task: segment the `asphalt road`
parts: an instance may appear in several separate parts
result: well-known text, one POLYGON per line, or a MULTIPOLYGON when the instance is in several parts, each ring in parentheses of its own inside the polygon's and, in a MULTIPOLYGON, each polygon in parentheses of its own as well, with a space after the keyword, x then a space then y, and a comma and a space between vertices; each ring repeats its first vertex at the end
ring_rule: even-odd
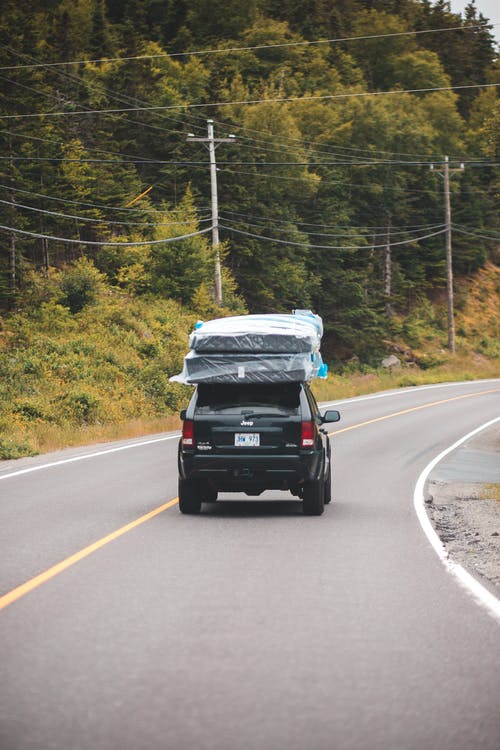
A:
POLYGON ((340 403, 342 418, 334 438, 333 500, 322 517, 305 517, 285 493, 268 493, 257 501, 236 496, 204 509, 200 516, 181 516, 174 502, 145 521, 144 516, 176 499, 176 438, 166 435, 139 447, 137 441, 75 450, 0 465, 0 750, 8 750, 372 750, 497 750, 500 746, 500 624, 448 573, 424 534, 412 504, 416 481, 429 461, 463 435, 500 414, 499 380, 413 389, 340 403))

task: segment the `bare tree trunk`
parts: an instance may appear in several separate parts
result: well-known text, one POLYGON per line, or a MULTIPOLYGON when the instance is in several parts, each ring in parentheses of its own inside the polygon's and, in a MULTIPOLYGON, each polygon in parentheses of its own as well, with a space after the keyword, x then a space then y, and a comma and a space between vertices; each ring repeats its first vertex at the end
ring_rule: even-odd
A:
POLYGON ((389 214, 388 220, 386 240, 385 261, 385 284, 386 306, 386 313, 390 318, 393 314, 393 311, 391 303, 392 287, 392 268, 391 245, 391 218, 389 214))
MULTIPOLYGON (((14 298, 17 290, 17 258, 16 235, 13 231, 10 235, 9 260, 9 286, 11 294, 14 298)), ((11 202, 14 207, 16 201, 14 191, 11 194, 11 202)), ((14 227, 14 219, 11 220, 14 227)))
POLYGON ((48 274, 50 262, 49 264, 49 246, 48 239, 46 238, 42 238, 43 257, 43 261, 44 269, 45 273, 48 274))
POLYGON ((16 236, 13 232, 10 236, 9 269, 10 277, 10 291, 13 297, 15 295, 17 288, 17 281, 16 277, 17 273, 17 265, 16 242, 16 236))

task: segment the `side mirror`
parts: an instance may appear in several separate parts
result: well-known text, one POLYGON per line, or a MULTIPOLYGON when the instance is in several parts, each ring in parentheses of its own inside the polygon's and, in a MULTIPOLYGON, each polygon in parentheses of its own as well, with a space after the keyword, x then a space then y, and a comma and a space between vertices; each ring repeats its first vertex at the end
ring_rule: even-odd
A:
POLYGON ((180 418, 183 422, 186 418, 186 409, 184 409, 180 411, 180 418))
POLYGON ((339 411, 335 410, 327 410, 323 416, 322 417, 322 422, 325 423, 337 422, 341 419, 339 411))

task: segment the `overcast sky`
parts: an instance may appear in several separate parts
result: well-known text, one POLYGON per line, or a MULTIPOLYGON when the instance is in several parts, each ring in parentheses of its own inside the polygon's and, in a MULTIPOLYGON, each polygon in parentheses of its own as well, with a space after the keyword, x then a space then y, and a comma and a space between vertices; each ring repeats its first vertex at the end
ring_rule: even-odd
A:
MULTIPOLYGON (((498 43, 500 40, 500 4, 499 0, 476 0, 475 5, 479 12, 489 19, 492 24, 499 24, 492 31, 498 43)), ((451 0, 450 4, 452 12, 461 13, 468 4, 468 0, 451 0)))

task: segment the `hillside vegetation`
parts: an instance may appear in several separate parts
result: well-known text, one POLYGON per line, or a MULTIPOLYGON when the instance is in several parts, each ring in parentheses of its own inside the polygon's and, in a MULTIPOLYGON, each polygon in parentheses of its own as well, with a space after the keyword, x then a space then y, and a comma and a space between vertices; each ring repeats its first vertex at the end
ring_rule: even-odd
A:
MULTIPOLYGON (((0 337, 0 458, 14 458, 66 446, 178 428, 178 410, 186 404, 192 388, 168 381, 170 376, 179 372, 196 316, 171 300, 129 297, 109 287, 97 276, 100 285, 94 296, 73 314, 61 289, 68 285, 64 272, 37 289, 38 304, 33 304, 32 311, 13 314, 4 322, 0 337)), ((459 354, 452 358, 446 350, 446 305, 425 305, 400 322, 402 336, 386 344, 401 359, 401 366, 389 372, 354 361, 337 367, 327 380, 313 384, 318 399, 344 398, 381 389, 458 379, 500 376, 500 336, 498 311, 494 304, 500 289, 500 268, 489 264, 461 288, 461 308, 458 314, 459 354)), ((87 263, 81 261, 75 265, 81 274, 88 273, 87 263)), ((210 301, 205 309, 208 318, 215 313, 210 301)))
POLYGON ((317 389, 324 398, 393 384, 495 373, 498 361, 499 253, 498 196, 499 63, 489 23, 471 3, 462 16, 452 13, 447 2, 342 0, 280 1, 150 0, 4 0, 0 22, 0 65, 2 69, 0 158, 0 457, 14 457, 66 444, 164 429, 188 392, 167 378, 180 369, 189 331, 196 319, 231 313, 289 311, 295 307, 311 307, 324 318, 323 353, 334 375, 317 389), (457 354, 451 358, 446 346, 445 260, 443 170, 445 156, 449 156, 454 270, 456 282, 457 354), (235 135, 217 146, 223 308, 214 305, 214 251, 211 244, 211 196, 207 144, 191 138, 207 138, 207 118, 213 120, 216 138, 235 135), (402 362, 400 371, 380 374, 380 361, 392 353, 402 362))

